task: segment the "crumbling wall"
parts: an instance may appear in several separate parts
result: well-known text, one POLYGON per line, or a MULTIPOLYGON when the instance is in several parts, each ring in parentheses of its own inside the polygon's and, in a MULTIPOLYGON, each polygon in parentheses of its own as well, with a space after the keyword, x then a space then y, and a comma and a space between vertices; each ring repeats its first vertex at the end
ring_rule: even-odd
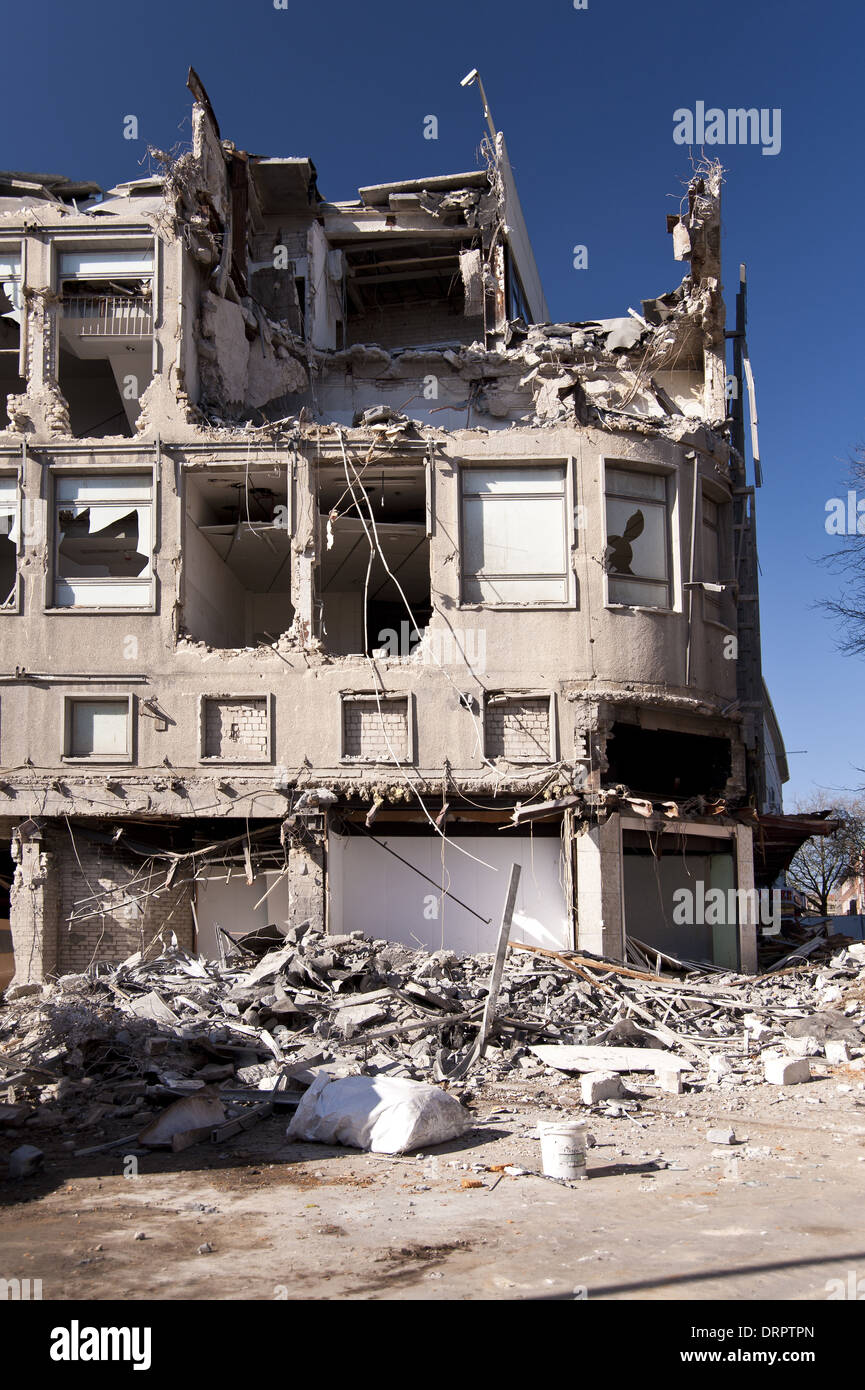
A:
POLYGON ((94 843, 82 833, 76 834, 74 848, 68 836, 64 845, 61 830, 55 835, 53 867, 57 886, 57 944, 56 967, 59 973, 81 972, 97 960, 116 964, 147 945, 162 931, 174 932, 182 949, 192 950, 194 930, 189 886, 182 883, 154 892, 165 879, 165 863, 152 865, 144 858, 125 853, 116 845, 94 843))

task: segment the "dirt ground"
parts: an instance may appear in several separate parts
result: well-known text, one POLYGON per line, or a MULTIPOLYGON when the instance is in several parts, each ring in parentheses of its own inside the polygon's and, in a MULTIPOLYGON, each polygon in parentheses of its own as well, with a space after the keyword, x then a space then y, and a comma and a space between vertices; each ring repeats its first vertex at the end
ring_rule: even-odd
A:
POLYGON ((589 1179, 568 1185, 541 1176, 537 1120, 584 1112, 576 1079, 545 1074, 497 1083, 480 1090, 471 1103, 478 1125, 463 1139, 418 1156, 391 1158, 285 1140, 285 1111, 217 1148, 206 1143, 180 1153, 140 1156, 137 1177, 118 1154, 71 1158, 52 1137, 42 1174, 0 1188, 0 1244, 4 1277, 42 1279, 43 1299, 470 1300, 568 1299, 826 1300, 828 1280, 865 1276, 865 1089, 861 1073, 840 1067, 805 1085, 709 1088, 674 1096, 643 1086, 638 1110, 614 1116, 589 1112, 589 1179), (739 1143, 718 1148, 704 1137, 713 1126, 733 1127, 739 1143), (505 1163, 534 1170, 518 1177, 502 1173, 505 1163))

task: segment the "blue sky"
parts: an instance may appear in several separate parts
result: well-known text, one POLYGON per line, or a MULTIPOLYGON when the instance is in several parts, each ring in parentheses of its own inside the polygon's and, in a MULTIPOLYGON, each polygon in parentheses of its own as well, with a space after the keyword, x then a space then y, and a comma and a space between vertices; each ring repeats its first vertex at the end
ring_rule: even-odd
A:
POLYGON ((758 495, 765 672, 790 751, 788 801, 817 787, 850 788, 865 784, 862 718, 863 662, 839 653, 836 629, 814 604, 837 591, 839 580, 814 562, 831 546, 824 527, 826 501, 845 492, 847 460, 865 436, 862 115, 863 12, 855 0, 728 0, 723 7, 683 0, 591 0, 579 11, 571 1, 449 0, 410 5, 401 0, 274 6, 273 0, 187 5, 150 0, 145 7, 88 0, 74 6, 49 1, 6 13, 5 147, 5 167, 66 173, 108 186, 147 169, 146 145, 169 148, 190 140, 187 66, 193 64, 209 91, 224 137, 257 154, 312 156, 325 198, 351 198, 360 184, 473 168, 483 125, 477 89, 461 89, 459 80, 472 66, 480 68, 497 125, 505 134, 554 320, 617 315, 676 285, 684 268, 673 261, 664 215, 677 209, 689 171, 687 150, 673 143, 673 110, 696 105, 782 109, 782 151, 765 157, 758 146, 724 147, 724 262, 730 322, 739 261, 749 265, 749 347, 756 377, 765 486, 758 495), (139 142, 123 139, 124 116, 138 116, 139 142), (572 247, 587 245, 589 269, 574 271, 572 247), (423 139, 424 116, 438 116, 438 141, 423 139))

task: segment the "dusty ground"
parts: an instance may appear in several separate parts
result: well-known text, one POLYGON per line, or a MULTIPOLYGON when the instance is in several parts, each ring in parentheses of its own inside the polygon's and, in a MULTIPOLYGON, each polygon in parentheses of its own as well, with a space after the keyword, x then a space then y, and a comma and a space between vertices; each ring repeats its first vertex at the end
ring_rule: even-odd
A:
POLYGON ((472 1103, 479 1125, 467 1138, 419 1157, 395 1159, 285 1141, 283 1118, 274 1118, 218 1148, 203 1144, 182 1154, 141 1157, 138 1176, 123 1177, 123 1161, 115 1155, 73 1159, 48 1140, 43 1174, 0 1189, 0 1244, 4 1277, 42 1278, 44 1299, 571 1299, 584 1293, 589 1299, 741 1299, 826 1300, 828 1279, 865 1278, 865 1084, 842 1066, 804 1086, 722 1088, 671 1096, 646 1085, 634 1116, 590 1114, 589 1180, 567 1186, 533 1174, 515 1177, 471 1167, 511 1164, 540 1169, 536 1119, 582 1111, 577 1084, 543 1072, 486 1087, 472 1103), (743 1142, 727 1150, 706 1142, 705 1131, 716 1125, 731 1125, 743 1142))

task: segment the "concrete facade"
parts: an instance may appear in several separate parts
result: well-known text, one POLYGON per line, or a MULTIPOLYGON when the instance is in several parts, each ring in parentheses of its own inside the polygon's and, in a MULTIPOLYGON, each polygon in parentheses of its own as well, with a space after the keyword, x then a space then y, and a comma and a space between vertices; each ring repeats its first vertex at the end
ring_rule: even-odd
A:
MULTIPOLYGON (((6 366, 0 470, 15 499, 2 541, 11 587, 1 612, 0 811, 16 860, 10 910, 17 983, 124 957, 170 931, 194 945, 196 876, 205 864, 254 883, 276 868, 288 880, 289 924, 328 922, 328 834, 448 835, 466 849, 483 829, 523 838, 542 825, 561 839, 561 891, 575 946, 621 958, 628 934, 640 940, 640 905, 623 900, 622 855, 680 850, 705 827, 725 827, 733 881, 749 886, 751 833, 741 818, 762 811, 757 775, 764 716, 758 647, 743 671, 737 636, 756 608, 737 583, 754 539, 744 458, 731 444, 720 257, 720 171, 711 165, 693 178, 674 244, 689 271, 680 287, 620 319, 550 325, 528 242, 507 232, 523 224, 502 138, 486 141, 484 170, 361 189, 358 201, 327 203, 310 159, 255 159, 225 140, 194 73, 193 148, 153 177, 112 189, 0 175, 0 259, 8 273, 5 324, 19 346, 6 366), (638 815, 646 846, 629 841, 619 819, 638 815)), ((431 884, 407 868, 405 939, 430 910, 431 884)), ((475 916, 495 922, 505 885, 493 879, 475 916)), ((753 942, 740 935, 740 964, 754 966, 753 942)))

